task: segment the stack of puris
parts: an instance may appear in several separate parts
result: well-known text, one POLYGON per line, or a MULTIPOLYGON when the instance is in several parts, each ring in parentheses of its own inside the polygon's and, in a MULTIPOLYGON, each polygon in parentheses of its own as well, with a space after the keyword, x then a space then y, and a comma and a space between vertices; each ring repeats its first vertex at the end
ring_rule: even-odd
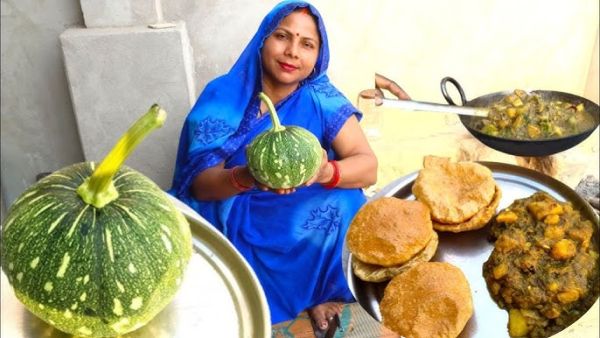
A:
POLYGON ((445 158, 433 156, 425 156, 423 163, 423 167, 420 171, 412 188, 413 193, 417 199, 429 207, 433 223, 433 228, 439 231, 460 232, 479 229, 486 225, 494 214, 502 195, 499 187, 494 180, 490 169, 480 164, 472 162, 451 162, 449 158, 445 158))
POLYGON ((433 230, 429 208, 424 204, 418 201, 403 200, 395 197, 383 197, 367 203, 358 211, 351 223, 347 235, 348 250, 352 253, 352 267, 355 275, 362 280, 370 282, 380 282, 388 280, 419 262, 428 261, 434 256, 438 245, 438 236, 433 230))

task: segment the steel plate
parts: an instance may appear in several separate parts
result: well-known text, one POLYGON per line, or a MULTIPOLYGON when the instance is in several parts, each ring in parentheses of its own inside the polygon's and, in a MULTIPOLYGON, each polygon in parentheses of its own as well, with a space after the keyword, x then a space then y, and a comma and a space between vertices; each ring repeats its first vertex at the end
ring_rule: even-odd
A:
MULTIPOLYGON (((468 279, 473 297, 474 313, 459 337, 463 338, 472 337, 490 338, 501 337, 509 337, 507 330, 508 316, 507 311, 500 309, 490 296, 482 272, 483 263, 488 259, 494 245, 487 240, 489 225, 479 230, 454 234, 455 233, 438 232, 440 241, 437 252, 432 261, 448 262, 460 268, 468 279)), ((573 190, 559 181, 535 171, 517 166, 493 162, 478 162, 491 169, 495 180, 502 190, 502 198, 497 210, 508 207, 514 200, 527 197, 538 191, 544 191, 560 201, 569 201, 589 219, 595 220, 598 226, 598 217, 590 206, 573 190)), ((344 246, 344 269, 351 290, 359 303, 376 320, 381 321, 379 306, 386 283, 373 283, 362 281, 353 274, 351 267, 352 256, 344 246)), ((598 317, 599 303, 597 299, 594 304, 581 318, 566 329, 558 333, 553 337, 581 337, 582 331, 598 334, 598 317)), ((411 187, 419 172, 415 172, 391 182, 371 199, 393 196, 404 199, 415 200, 411 187)), ((598 244, 598 230, 593 236, 598 244)))
MULTIPOLYGON (((180 289, 171 303, 151 321, 145 327, 120 337, 125 338, 166 338, 213 337, 250 338, 271 336, 271 327, 269 311, 264 293, 252 269, 227 239, 198 214, 178 200, 170 198, 188 219, 192 230, 194 251, 180 289)), ((1 337, 14 338, 67 338, 71 336, 56 329, 28 312, 15 296, 4 273, 1 273, 1 337)))

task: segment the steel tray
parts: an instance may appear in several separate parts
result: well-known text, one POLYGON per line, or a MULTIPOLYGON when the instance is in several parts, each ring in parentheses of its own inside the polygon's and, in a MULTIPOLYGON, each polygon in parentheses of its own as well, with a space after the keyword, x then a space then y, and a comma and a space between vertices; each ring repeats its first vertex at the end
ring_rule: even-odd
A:
MULTIPOLYGON (((460 268, 468 279, 472 292, 474 307, 474 313, 459 338, 484 338, 509 337, 507 329, 508 315, 506 311, 498 307, 489 294, 482 272, 482 265, 488 258, 494 246, 487 239, 489 225, 479 230, 454 234, 455 233, 438 232, 440 240, 437 252, 432 261, 448 262, 460 268)), ((538 191, 544 191, 560 201, 570 201, 589 219, 595 220, 598 227, 598 217, 590 206, 573 190, 559 181, 535 171, 514 165, 492 162, 478 162, 491 169, 495 180, 502 190, 502 198, 497 210, 508 207, 514 200, 527 197, 538 191)), ((351 266, 352 256, 344 246, 344 269, 351 290, 359 303, 376 320, 381 321, 379 306, 386 283, 373 283, 362 281, 353 274, 351 266)), ((593 306, 581 318, 566 329, 558 333, 553 337, 598 337, 598 323, 599 303, 597 299, 593 306)), ((415 199, 411 189, 418 171, 391 182, 371 199, 391 196, 411 200, 415 199)), ((594 240, 598 241, 598 231, 596 231, 594 240)))
MULTIPOLYGON (((183 203, 171 197, 171 199, 189 221, 192 230, 194 251, 180 289, 171 303, 151 321, 146 326, 120 337, 125 338, 179 338, 200 337, 253 338, 258 337, 267 338, 271 336, 271 326, 268 306, 262 289, 252 269, 226 238, 204 219, 183 203)), ((56 329, 28 312, 15 296, 4 273, 1 273, 1 327, 0 336, 9 338, 70 338, 70 335, 56 329)))

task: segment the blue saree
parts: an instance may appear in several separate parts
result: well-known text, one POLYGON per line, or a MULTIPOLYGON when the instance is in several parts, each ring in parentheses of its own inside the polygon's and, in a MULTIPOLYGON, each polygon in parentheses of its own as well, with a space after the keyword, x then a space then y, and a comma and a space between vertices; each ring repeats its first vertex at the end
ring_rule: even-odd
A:
POLYGON ((353 301, 342 269, 341 254, 347 228, 354 215, 366 200, 361 189, 325 189, 319 184, 298 188, 294 194, 282 195, 254 189, 220 201, 198 201, 192 197, 190 190, 193 179, 204 170, 223 162, 227 168, 246 164, 245 146, 260 133, 272 127, 268 113, 257 119, 259 104, 258 94, 262 88, 260 51, 264 41, 273 31, 283 18, 299 7, 307 7, 317 19, 321 42, 319 56, 313 73, 292 93, 276 105, 282 125, 300 125, 312 132, 319 140, 331 159, 337 158, 331 144, 344 123, 353 114, 360 119, 361 114, 330 82, 326 74, 329 60, 329 52, 326 32, 320 15, 314 7, 305 2, 285 1, 276 6, 263 20, 257 32, 229 72, 209 83, 203 91, 185 121, 180 138, 173 184, 169 192, 187 204, 208 220, 228 238, 253 268, 265 292, 270 309, 272 324, 294 318, 303 310, 328 301, 353 301))

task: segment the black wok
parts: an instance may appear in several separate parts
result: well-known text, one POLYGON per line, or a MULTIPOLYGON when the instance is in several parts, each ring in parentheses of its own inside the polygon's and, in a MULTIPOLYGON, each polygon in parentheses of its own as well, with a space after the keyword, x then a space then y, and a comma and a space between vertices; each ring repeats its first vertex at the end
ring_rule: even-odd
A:
MULTIPOLYGON (((599 106, 591 101, 575 95, 557 91, 535 90, 530 93, 537 93, 545 100, 558 100, 575 104, 583 103, 585 110, 592 115, 595 125, 591 128, 580 133, 559 138, 536 140, 521 140, 504 138, 488 135, 474 128, 475 122, 479 117, 464 115, 459 115, 460 120, 467 130, 476 138, 486 145, 499 151, 513 155, 520 156, 530 156, 535 157, 552 155, 571 148, 585 140, 598 126, 600 118, 599 115, 599 106)), ((456 80, 450 77, 444 77, 441 82, 440 85, 443 96, 450 105, 456 105, 448 93, 446 86, 447 82, 451 82, 457 89, 460 95, 463 106, 474 107, 487 107, 500 100, 507 95, 511 94, 512 91, 497 92, 478 97, 472 100, 468 101, 462 88, 456 80)))

